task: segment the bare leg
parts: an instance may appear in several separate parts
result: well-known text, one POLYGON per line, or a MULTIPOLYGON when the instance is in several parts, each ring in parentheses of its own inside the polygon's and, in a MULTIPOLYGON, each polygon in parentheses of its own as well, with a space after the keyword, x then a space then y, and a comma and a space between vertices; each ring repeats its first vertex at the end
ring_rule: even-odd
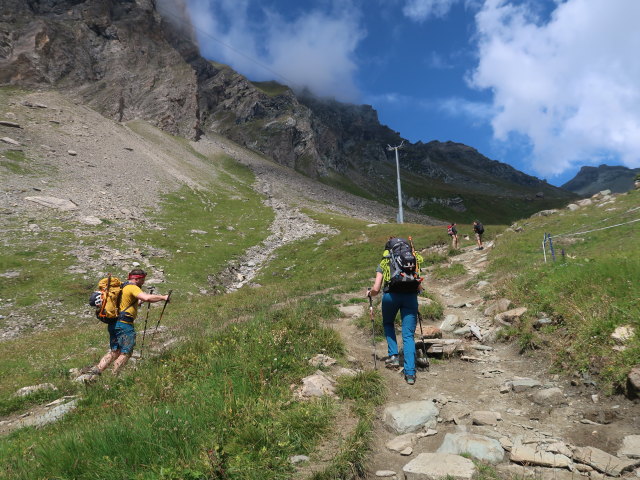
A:
POLYGON ((105 354, 102 358, 96 367, 99 372, 103 372, 110 364, 120 356, 120 350, 112 350, 105 354))
POLYGON ((131 354, 122 354, 124 355, 119 355, 117 359, 115 360, 113 368, 113 373, 114 375, 118 375, 120 371, 126 364, 131 356, 131 354))

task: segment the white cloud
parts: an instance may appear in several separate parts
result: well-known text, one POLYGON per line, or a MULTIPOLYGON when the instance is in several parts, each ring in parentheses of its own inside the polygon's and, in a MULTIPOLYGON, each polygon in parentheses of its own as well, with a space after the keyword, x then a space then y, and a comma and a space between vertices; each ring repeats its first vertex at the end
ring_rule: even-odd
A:
POLYGON ((476 18, 478 33, 479 59, 470 83, 477 88, 493 91, 494 115, 491 121, 495 137, 504 140, 523 135, 529 139, 533 152, 530 160, 535 171, 544 175, 557 175, 577 164, 595 163, 617 158, 628 167, 640 167, 640 63, 637 59, 640 48, 640 29, 636 26, 640 14, 640 3, 636 0, 568 0, 557 3, 551 16, 546 21, 536 17, 534 3, 487 0, 476 18))
POLYGON ((418 21, 423 21, 431 17, 441 18, 447 15, 453 5, 461 0, 407 0, 403 10, 404 15, 413 20, 418 21))
POLYGON ((439 109, 451 116, 461 116, 475 120, 486 122, 491 119, 495 112, 493 106, 487 103, 472 101, 458 97, 452 97, 441 101, 438 104, 439 109))
POLYGON ((331 96, 343 101, 355 101, 359 95, 354 78, 357 70, 354 51, 364 36, 359 14, 348 1, 337 2, 333 8, 325 11, 311 10, 293 20, 288 21, 281 15, 272 11, 262 10, 262 21, 257 23, 249 17, 250 9, 259 9, 259 3, 248 0, 188 0, 192 19, 197 29, 203 55, 228 64, 253 80, 273 79, 297 88, 307 87, 316 94, 322 96, 331 96))

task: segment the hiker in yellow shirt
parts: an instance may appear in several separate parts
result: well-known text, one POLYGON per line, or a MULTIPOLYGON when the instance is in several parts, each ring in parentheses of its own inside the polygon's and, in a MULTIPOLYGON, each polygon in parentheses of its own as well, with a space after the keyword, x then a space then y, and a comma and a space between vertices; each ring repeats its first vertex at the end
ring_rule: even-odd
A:
POLYGON ((110 337, 110 350, 90 372, 95 375, 100 375, 113 361, 113 372, 116 376, 131 357, 135 345, 136 335, 134 324, 138 311, 138 305, 147 302, 152 303, 169 300, 169 295, 150 294, 143 292, 141 288, 145 281, 146 273, 141 269, 133 269, 128 276, 128 280, 123 288, 119 307, 120 315, 117 321, 108 325, 108 329, 110 337))

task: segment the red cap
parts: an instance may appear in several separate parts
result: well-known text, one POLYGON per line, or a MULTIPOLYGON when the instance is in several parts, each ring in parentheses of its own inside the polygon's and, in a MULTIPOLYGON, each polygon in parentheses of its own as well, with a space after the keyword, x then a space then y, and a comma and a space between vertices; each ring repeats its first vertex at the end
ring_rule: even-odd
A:
POLYGON ((135 274, 131 275, 131 273, 128 277, 128 279, 133 279, 146 278, 146 275, 135 274))

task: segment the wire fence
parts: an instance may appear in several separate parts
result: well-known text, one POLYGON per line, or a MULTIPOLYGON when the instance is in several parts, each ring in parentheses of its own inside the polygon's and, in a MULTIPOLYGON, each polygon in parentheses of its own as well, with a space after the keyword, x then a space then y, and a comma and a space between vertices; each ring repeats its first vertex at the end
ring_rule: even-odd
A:
MULTIPOLYGON (((552 235, 549 233, 544 233, 544 238, 542 244, 543 255, 545 263, 547 262, 547 244, 549 247, 549 251, 554 262, 555 260, 555 251, 553 243, 553 239, 576 236, 619 227, 640 221, 640 218, 604 227, 589 230, 570 233, 566 233, 558 235, 552 235)), ((625 212, 626 213, 640 209, 640 206, 629 211, 625 212)), ((563 257, 564 255, 564 249, 563 252, 563 257)))

